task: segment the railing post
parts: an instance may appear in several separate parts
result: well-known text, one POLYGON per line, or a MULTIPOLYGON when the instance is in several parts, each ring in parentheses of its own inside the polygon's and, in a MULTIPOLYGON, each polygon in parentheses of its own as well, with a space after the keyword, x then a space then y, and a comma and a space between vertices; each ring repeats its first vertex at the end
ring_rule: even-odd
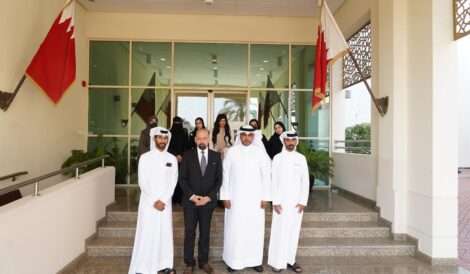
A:
POLYGON ((75 170, 75 179, 80 179, 79 174, 79 170, 78 166, 75 170))
POLYGON ((35 197, 40 196, 39 191, 39 182, 35 182, 34 191, 34 195, 35 197))
POLYGON ((101 159, 101 167, 104 168, 105 166, 105 158, 101 159))

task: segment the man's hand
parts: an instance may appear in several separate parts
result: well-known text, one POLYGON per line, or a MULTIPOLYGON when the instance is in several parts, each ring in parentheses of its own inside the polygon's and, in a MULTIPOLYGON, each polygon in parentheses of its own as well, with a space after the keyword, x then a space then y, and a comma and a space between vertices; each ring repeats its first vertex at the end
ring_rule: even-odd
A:
POLYGON ((210 197, 206 196, 202 196, 204 197, 201 197, 199 201, 198 202, 197 204, 196 202, 196 206, 204 206, 211 201, 210 197))
POLYGON ((177 155, 176 157, 178 162, 181 162, 183 158, 182 157, 181 155, 177 155))
POLYGON ((224 202, 224 207, 227 209, 231 209, 231 201, 229 200, 224 200, 223 204, 224 202))
POLYGON ((282 206, 280 205, 273 205, 274 210, 277 214, 281 214, 282 212, 282 206))
POLYGON ((303 212, 305 208, 305 205, 299 204, 296 206, 298 208, 298 212, 299 214, 303 212))
POLYGON ((266 209, 268 205, 268 202, 266 201, 261 201, 261 209, 266 209))
POLYGON ((202 196, 197 195, 193 195, 190 200, 191 201, 197 206, 200 201, 201 201, 202 197, 202 196))
POLYGON ((160 211, 163 211, 164 210, 166 205, 161 201, 159 200, 154 203, 154 208, 160 211))

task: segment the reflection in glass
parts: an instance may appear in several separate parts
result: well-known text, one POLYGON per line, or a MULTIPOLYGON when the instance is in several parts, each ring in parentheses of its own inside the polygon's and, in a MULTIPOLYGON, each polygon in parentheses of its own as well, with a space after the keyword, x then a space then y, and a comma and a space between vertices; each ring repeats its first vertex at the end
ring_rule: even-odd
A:
POLYGON ((313 77, 314 60, 315 56, 314 55, 315 47, 310 45, 300 45, 292 46, 292 85, 291 83, 292 88, 303 89, 312 89, 313 77))
POLYGON ((126 86, 129 85, 129 42, 115 41, 90 41, 90 56, 89 81, 91 85, 122 85, 126 86))
POLYGON ((123 138, 109 137, 103 137, 100 136, 96 137, 88 137, 88 151, 90 152, 98 150, 102 151, 111 156, 107 164, 114 166, 116 169, 116 184, 126 184, 127 180, 128 168, 128 141, 127 137, 123 138))
POLYGON ((326 98, 320 108, 316 111, 312 112, 311 101, 312 92, 300 91, 295 91, 292 95, 296 103, 295 106, 295 111, 292 115, 292 120, 295 121, 296 127, 295 127, 300 136, 304 137, 315 138, 311 143, 313 148, 317 150, 328 150, 329 126, 329 98, 326 98))
POLYGON ((194 86, 219 86, 234 87, 247 86, 247 63, 248 45, 244 44, 223 44, 179 43, 175 43, 175 85, 194 86))
POLYGON ((137 138, 131 138, 130 141, 130 166, 129 183, 132 184, 137 184, 138 182, 138 163, 139 143, 139 139, 137 138))
POLYGON ((169 89, 161 89, 148 88, 144 89, 132 89, 131 94, 132 99, 131 122, 131 135, 139 135, 141 131, 146 128, 146 121, 149 116, 154 115, 158 118, 158 125, 167 128, 169 128, 171 120, 171 93, 169 89))
POLYGON ((207 125, 208 113, 207 111, 208 107, 208 99, 207 94, 189 93, 176 93, 176 115, 180 117, 184 120, 183 127, 187 129, 189 133, 194 129, 195 125, 194 122, 197 117, 202 117, 207 125))
POLYGON ((250 86, 257 88, 288 88, 289 82, 289 49, 287 45, 251 45, 251 58, 250 69, 251 71, 250 86), (272 85, 268 84, 271 79, 272 85))
POLYGON ((127 126, 128 126, 128 89, 97 88, 89 88, 89 121, 88 125, 89 129, 89 134, 127 134, 128 132, 127 126))
POLYGON ((288 116, 288 91, 251 91, 250 104, 249 102, 250 115, 250 119, 255 118, 259 120, 262 131, 268 139, 274 133, 273 126, 276 121, 282 121, 289 129, 288 116))
POLYGON ((239 128, 243 123, 245 119, 246 113, 246 94, 216 93, 214 97, 214 110, 213 115, 214 119, 220 114, 226 114, 229 123, 232 129, 239 128))
POLYGON ((171 43, 140 42, 133 42, 132 47, 132 85, 137 86, 170 86, 171 70, 171 43), (151 80, 154 76, 156 74, 156 80, 151 80))

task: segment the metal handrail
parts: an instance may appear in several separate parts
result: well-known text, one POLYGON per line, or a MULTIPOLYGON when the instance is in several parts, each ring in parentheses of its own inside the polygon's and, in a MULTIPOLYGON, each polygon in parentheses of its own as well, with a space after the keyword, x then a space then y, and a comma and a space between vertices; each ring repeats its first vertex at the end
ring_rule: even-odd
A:
POLYGON ((26 175, 29 173, 26 171, 20 171, 22 172, 17 172, 7 175, 0 177, 0 181, 11 179, 13 180, 11 181, 16 181, 16 178, 20 176, 26 175))
POLYGON ((72 165, 69 167, 54 171, 34 178, 29 179, 25 181, 0 189, 0 195, 2 195, 15 190, 19 189, 19 188, 34 184, 35 185, 34 196, 39 196, 39 183, 44 180, 61 174, 70 172, 75 170, 75 179, 80 179, 79 169, 94 163, 101 161, 101 166, 104 167, 105 165, 105 159, 109 157, 109 155, 104 155, 93 159, 92 159, 79 163, 72 165))

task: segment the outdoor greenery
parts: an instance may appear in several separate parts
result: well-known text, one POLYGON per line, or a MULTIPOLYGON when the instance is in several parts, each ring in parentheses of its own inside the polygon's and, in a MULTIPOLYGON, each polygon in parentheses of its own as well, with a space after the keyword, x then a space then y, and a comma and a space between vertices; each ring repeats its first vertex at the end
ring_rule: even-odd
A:
POLYGON ((362 123, 345 129, 345 151, 349 153, 371 154, 371 134, 370 123, 362 123))
POLYGON ((329 177, 334 177, 334 163, 333 158, 330 157, 328 151, 316 150, 311 149, 308 145, 304 143, 300 143, 298 146, 298 152, 304 155, 306 158, 309 169, 309 172, 311 177, 325 181, 328 181, 329 177))

